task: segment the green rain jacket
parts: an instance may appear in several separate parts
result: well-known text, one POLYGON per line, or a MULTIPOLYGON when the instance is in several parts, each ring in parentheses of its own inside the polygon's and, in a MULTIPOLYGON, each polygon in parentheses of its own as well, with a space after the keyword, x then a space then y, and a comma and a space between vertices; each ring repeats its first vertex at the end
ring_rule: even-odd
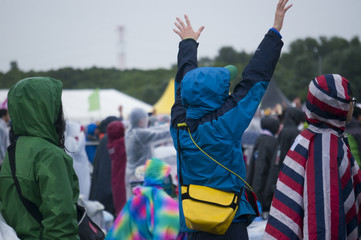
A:
POLYGON ((1 213, 8 224, 14 228, 21 240, 56 240, 79 239, 76 206, 79 193, 78 180, 73 169, 72 158, 67 155, 64 150, 58 147, 59 139, 54 126, 58 115, 61 104, 62 83, 54 79, 42 77, 22 79, 11 88, 8 94, 8 107, 15 134, 21 136, 17 139, 15 156, 16 168, 16 174, 23 196, 36 204, 43 216, 42 227, 28 212, 21 201, 17 192, 12 178, 8 155, 6 155, 0 174, 0 199, 2 207, 1 213))

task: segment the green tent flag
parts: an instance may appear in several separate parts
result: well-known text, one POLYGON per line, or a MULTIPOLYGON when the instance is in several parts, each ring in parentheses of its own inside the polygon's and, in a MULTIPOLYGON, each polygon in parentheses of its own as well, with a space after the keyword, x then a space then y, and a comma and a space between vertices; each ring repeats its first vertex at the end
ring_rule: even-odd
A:
POLYGON ((88 97, 89 107, 88 111, 91 111, 100 110, 100 104, 99 91, 100 91, 98 87, 97 89, 95 89, 93 93, 88 97))

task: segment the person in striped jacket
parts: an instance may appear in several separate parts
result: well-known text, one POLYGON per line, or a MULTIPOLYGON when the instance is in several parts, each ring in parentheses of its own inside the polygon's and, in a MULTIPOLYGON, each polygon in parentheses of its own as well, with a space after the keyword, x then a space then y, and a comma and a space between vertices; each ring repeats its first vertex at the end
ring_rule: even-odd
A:
POLYGON ((350 121, 356 101, 352 96, 349 80, 337 74, 328 74, 317 77, 310 82, 306 103, 306 117, 309 127, 299 134, 288 152, 279 175, 276 189, 273 199, 269 218, 265 230, 264 239, 361 239, 361 172, 351 153, 345 131, 346 122, 350 121))

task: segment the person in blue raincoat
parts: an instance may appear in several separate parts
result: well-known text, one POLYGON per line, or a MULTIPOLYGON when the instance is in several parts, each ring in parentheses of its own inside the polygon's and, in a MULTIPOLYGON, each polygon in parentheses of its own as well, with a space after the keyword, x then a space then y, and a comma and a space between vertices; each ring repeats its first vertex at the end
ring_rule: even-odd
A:
MULTIPOLYGON (((283 43, 279 32, 282 27, 285 14, 292 5, 287 5, 288 0, 279 0, 276 11, 274 25, 267 33, 247 66, 244 70, 242 76, 243 80, 236 85, 233 93, 229 96, 230 76, 236 74, 234 68, 212 67, 197 68, 197 41, 204 27, 200 28, 197 32, 194 31, 187 16, 185 15, 186 24, 178 17, 175 32, 181 38, 178 55, 178 70, 175 81, 176 98, 171 113, 171 132, 175 147, 179 151, 177 144, 177 128, 179 123, 186 123, 195 142, 207 153, 215 159, 245 179, 246 175, 246 170, 241 147, 242 134, 248 126, 266 90, 278 60, 283 43)), ((232 192, 241 192, 245 183, 211 160, 197 148, 191 140, 186 128, 179 128, 179 134, 182 163, 181 173, 184 184, 195 184, 232 192)), ((188 239, 248 239, 247 226, 253 219, 255 214, 251 206, 247 201, 243 193, 237 212, 232 223, 224 235, 219 235, 203 232, 196 232, 186 227, 181 202, 180 203, 181 232, 188 232, 188 239)), ((179 158, 178 160, 178 177, 179 175, 179 158)))

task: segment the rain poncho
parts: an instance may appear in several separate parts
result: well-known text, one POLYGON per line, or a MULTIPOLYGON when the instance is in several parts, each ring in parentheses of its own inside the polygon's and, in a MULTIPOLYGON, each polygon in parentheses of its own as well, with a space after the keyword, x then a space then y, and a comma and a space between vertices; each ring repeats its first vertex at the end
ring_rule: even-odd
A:
POLYGON ((144 185, 136 187, 133 191, 134 195, 130 198, 122 211, 115 221, 106 238, 108 240, 134 240, 147 239, 160 240, 177 239, 179 231, 179 224, 178 205, 177 201, 171 198, 162 188, 164 179, 170 174, 170 166, 158 159, 147 160, 145 167, 144 185))
POLYGON ((66 152, 73 158, 73 166, 78 178, 80 194, 82 194, 85 199, 89 199, 90 187, 90 172, 89 161, 86 152, 85 147, 86 141, 84 132, 82 131, 80 123, 75 122, 70 120, 66 122, 65 141, 66 152))
POLYGON ((116 217, 124 206, 126 202, 125 174, 126 162, 126 155, 124 139, 124 133, 125 131, 124 126, 121 121, 115 121, 111 123, 107 126, 108 142, 107 146, 111 161, 111 182, 115 212, 116 217))
POLYGON ((112 193, 111 182, 111 159, 108 150, 107 146, 108 142, 108 136, 106 133, 106 129, 109 124, 114 121, 118 121, 116 117, 110 116, 102 121, 99 128, 100 132, 104 134, 100 141, 95 153, 93 164, 93 170, 90 195, 89 199, 97 201, 104 205, 106 211, 107 211, 114 215, 115 212, 112 193))
POLYGON ((108 138, 107 133, 100 141, 95 154, 93 164, 94 168, 92 176, 91 185, 91 189, 89 199, 97 201, 104 205, 106 211, 111 212, 114 216, 115 212, 112 193, 111 184, 111 159, 107 148, 108 138))
POLYGON ((285 159, 279 176, 265 233, 264 239, 360 239, 361 235, 360 227, 361 221, 361 172, 351 153, 344 133, 346 122, 346 117, 350 107, 350 89, 349 82, 339 75, 329 74, 318 77, 311 81, 306 103, 306 117, 309 127, 297 136, 285 159))
POLYGON ((130 126, 125 135, 125 141, 127 157, 126 177, 127 183, 127 200, 131 196, 130 181, 135 180, 135 169, 139 166, 145 165, 146 160, 151 158, 153 154, 153 147, 158 143, 163 142, 167 140, 171 140, 171 134, 170 136, 169 126, 159 127, 148 127, 148 114, 144 110, 139 108, 136 108, 131 111, 129 118, 129 122, 130 126))
POLYGON ((9 130, 8 125, 4 120, 0 118, 0 165, 1 165, 3 161, 7 150, 6 150, 9 145, 10 145, 9 130))
POLYGON ((36 204, 43 216, 42 227, 29 213, 21 201, 15 187, 11 173, 8 156, 5 157, 0 176, 0 199, 3 207, 1 212, 7 223, 15 229, 21 240, 48 239, 74 240, 79 239, 76 205, 79 193, 77 177, 73 169, 73 163, 71 157, 62 149, 58 147, 59 139, 55 125, 60 110, 61 102, 62 83, 56 79, 38 77, 21 80, 11 88, 8 94, 8 106, 15 134, 19 135, 16 145, 15 159, 16 165, 16 174, 23 196, 36 204))

